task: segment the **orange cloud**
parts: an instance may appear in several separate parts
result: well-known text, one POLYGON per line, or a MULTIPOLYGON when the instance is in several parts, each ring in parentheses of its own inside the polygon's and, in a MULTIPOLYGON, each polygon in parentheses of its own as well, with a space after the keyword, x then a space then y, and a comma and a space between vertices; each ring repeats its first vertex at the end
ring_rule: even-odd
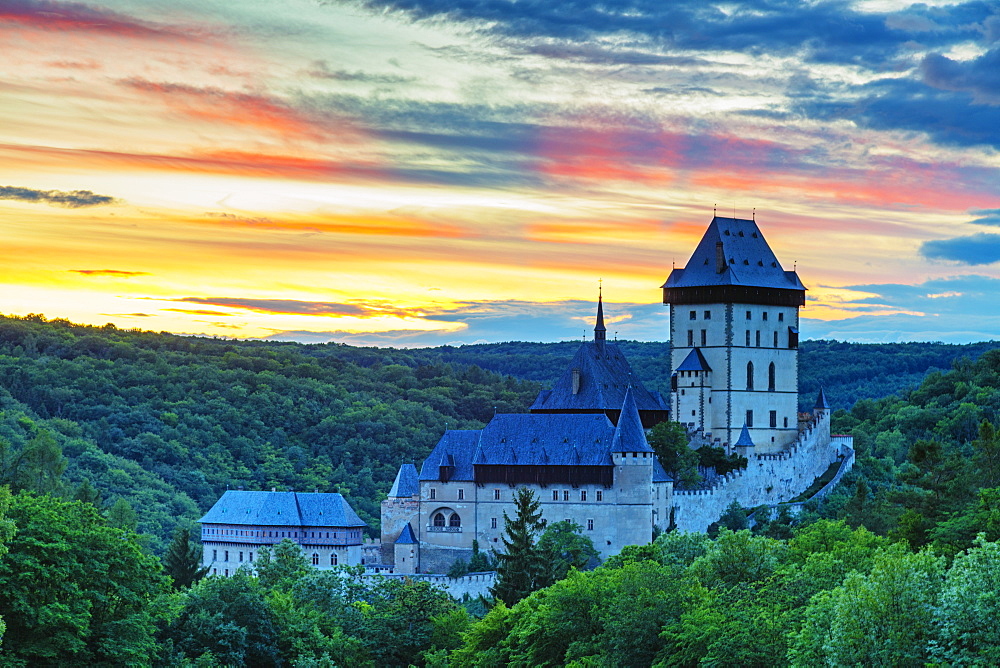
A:
POLYGON ((191 30, 144 21, 128 15, 75 2, 57 2, 50 0, 8 0, 0 5, 0 26, 4 23, 15 24, 31 30, 58 32, 94 33, 133 38, 151 38, 189 41, 192 37, 191 30))

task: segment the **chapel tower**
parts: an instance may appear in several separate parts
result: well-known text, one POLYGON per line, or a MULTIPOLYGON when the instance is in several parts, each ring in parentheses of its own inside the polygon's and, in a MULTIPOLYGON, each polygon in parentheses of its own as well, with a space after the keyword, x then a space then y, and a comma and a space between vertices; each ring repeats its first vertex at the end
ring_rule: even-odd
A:
POLYGON ((675 420, 731 450, 746 426, 758 453, 778 451, 797 437, 797 363, 799 308, 805 304, 805 288, 794 271, 784 271, 754 221, 715 216, 686 266, 674 269, 663 286, 663 301, 670 306, 672 394, 670 407, 675 420))

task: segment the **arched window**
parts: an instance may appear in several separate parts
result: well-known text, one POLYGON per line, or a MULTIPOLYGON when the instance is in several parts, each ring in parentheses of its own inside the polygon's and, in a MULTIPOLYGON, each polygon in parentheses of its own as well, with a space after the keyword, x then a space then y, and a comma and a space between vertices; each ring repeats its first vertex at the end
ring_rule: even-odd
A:
POLYGON ((434 515, 433 522, 434 527, 443 527, 446 525, 445 516, 439 512, 434 515))
POLYGON ((461 521, 460 517, 457 513, 453 513, 449 519, 449 527, 461 527, 461 521))
POLYGON ((769 366, 768 375, 768 391, 775 391, 776 382, 775 379, 775 365, 772 361, 769 366))
POLYGON ((330 566, 334 566, 338 565, 338 557, 337 555, 334 551, 330 556, 330 566))
POLYGON ((312 556, 312 563, 315 567, 319 565, 319 554, 317 553, 313 553, 312 556))
POLYGON ((753 377, 754 373, 754 366, 752 361, 747 363, 747 375, 746 390, 750 391, 754 390, 754 381, 753 377))

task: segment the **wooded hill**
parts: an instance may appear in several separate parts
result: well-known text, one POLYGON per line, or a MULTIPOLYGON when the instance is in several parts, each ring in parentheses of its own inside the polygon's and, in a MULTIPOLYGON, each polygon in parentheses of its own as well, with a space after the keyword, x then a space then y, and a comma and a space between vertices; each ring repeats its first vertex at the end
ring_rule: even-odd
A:
MULTIPOLYGON (((120 514, 135 510, 139 531, 152 535, 152 549, 162 551, 175 524, 193 522, 228 487, 344 492, 374 534, 378 527, 378 504, 402 461, 420 462, 446 428, 479 428, 496 412, 525 412, 541 387, 553 383, 580 344, 573 342, 550 344, 512 343, 410 350, 213 339, 80 325, 34 316, 0 319, 0 485, 87 498, 99 493, 106 508, 117 503, 120 514)), ((992 345, 953 346, 941 344, 865 345, 806 341, 801 348, 802 404, 810 407, 822 378, 832 404, 844 406, 860 398, 881 397, 917 383, 929 369, 948 369, 956 358, 977 356, 992 345)), ((637 375, 650 387, 666 394, 669 384, 666 344, 620 341, 637 375)))

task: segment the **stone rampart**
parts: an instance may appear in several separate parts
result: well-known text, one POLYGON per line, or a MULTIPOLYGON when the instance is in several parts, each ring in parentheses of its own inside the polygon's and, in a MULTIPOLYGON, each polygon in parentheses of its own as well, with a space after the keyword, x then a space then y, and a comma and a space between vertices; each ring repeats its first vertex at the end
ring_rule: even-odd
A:
POLYGON ((379 574, 378 577, 391 578, 408 578, 414 580, 426 581, 445 591, 454 598, 460 599, 466 594, 473 598, 480 596, 488 597, 490 588, 495 584, 497 575, 495 571, 471 573, 458 578, 451 578, 446 575, 438 574, 379 574))
POLYGON ((721 477, 709 488, 694 490, 674 490, 674 521, 679 531, 703 532, 722 515, 726 508, 734 501, 747 508, 763 505, 773 506, 801 494, 838 458, 840 447, 831 444, 829 414, 825 412, 808 425, 793 443, 781 452, 749 455, 747 468, 721 477))

